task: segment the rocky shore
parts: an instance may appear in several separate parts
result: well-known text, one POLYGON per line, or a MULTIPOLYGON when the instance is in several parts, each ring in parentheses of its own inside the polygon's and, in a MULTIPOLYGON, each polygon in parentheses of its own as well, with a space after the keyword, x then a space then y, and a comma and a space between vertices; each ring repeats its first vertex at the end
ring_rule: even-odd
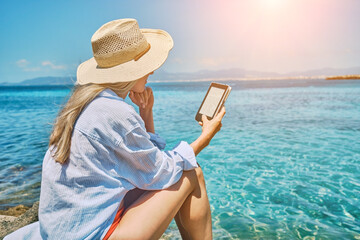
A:
POLYGON ((0 211, 0 239, 2 239, 7 235, 24 226, 32 223, 36 221, 38 221, 38 214, 39 202, 35 202, 31 208, 21 205, 11 208, 5 211, 0 211))

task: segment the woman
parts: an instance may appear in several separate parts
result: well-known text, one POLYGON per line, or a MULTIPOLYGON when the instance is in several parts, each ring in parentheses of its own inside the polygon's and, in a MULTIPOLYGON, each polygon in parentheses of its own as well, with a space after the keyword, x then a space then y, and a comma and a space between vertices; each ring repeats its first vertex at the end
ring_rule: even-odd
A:
POLYGON ((172 151, 163 151, 165 143, 155 132, 152 109, 154 102, 152 89, 145 86, 148 76, 163 64, 173 45, 170 35, 163 30, 140 29, 135 19, 121 19, 107 23, 97 30, 91 39, 94 57, 79 66, 77 72, 77 84, 70 98, 57 117, 50 139, 49 148, 44 158, 43 165, 38 228, 42 239, 159 239, 174 217, 183 239, 212 239, 211 214, 203 174, 194 157, 206 146, 221 127, 221 120, 225 113, 225 108, 211 121, 203 116, 202 133, 197 140, 190 144, 182 141, 172 151), (139 108, 139 114, 123 100, 127 95, 139 108))

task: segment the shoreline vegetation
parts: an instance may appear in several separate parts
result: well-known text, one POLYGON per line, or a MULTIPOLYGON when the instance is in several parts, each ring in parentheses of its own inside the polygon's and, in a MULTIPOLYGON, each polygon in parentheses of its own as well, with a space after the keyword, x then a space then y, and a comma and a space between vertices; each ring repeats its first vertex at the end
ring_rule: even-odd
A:
POLYGON ((342 75, 338 76, 332 76, 326 77, 326 80, 360 80, 360 75, 342 75))

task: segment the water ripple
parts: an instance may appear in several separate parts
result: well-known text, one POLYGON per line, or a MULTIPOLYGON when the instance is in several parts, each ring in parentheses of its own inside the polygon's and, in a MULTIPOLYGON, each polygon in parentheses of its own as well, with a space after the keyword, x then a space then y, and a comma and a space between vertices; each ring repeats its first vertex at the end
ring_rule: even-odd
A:
MULTIPOLYGON (((215 239, 360 239, 360 90, 360 86, 356 84, 285 88, 244 88, 241 83, 233 83, 233 90, 227 102, 227 110, 222 129, 197 158, 204 171, 211 206, 215 239)), ((0 91, 0 145, 1 149, 0 164, 0 207, 3 208, 21 203, 30 205, 39 198, 42 159, 47 147, 48 137, 53 120, 59 107, 69 93, 68 89, 52 89, 26 90, 19 92, 0 91)), ((194 115, 202 99, 208 83, 198 83, 190 87, 185 84, 154 84, 155 100, 154 116, 156 129, 167 141, 167 149, 171 149, 179 140, 194 141, 201 131, 201 127, 194 121, 194 115)), ((173 221, 165 235, 172 239, 181 239, 173 221)))

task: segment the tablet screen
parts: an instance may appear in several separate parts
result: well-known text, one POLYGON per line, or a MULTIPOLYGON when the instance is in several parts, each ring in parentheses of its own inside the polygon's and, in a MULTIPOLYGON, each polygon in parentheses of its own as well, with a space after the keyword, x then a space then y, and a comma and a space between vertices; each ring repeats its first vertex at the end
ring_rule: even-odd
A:
POLYGON ((215 87, 211 87, 207 96, 199 112, 201 114, 203 114, 207 116, 212 117, 225 91, 225 89, 215 87))

